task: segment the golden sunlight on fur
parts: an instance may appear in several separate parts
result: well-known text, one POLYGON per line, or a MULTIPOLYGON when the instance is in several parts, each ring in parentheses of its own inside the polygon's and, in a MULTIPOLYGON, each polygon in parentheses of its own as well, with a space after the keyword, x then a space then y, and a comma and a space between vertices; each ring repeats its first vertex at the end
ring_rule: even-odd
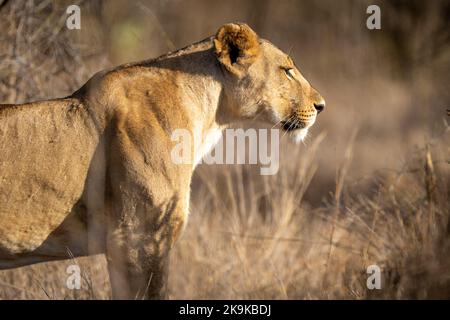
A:
POLYGON ((250 120, 260 115, 258 119, 291 133, 298 140, 302 140, 324 106, 323 99, 301 74, 290 57, 266 40, 260 39, 250 27, 241 23, 231 23, 221 27, 215 36, 155 59, 123 65, 97 74, 71 96, 66 98, 15 105, 0 105, 0 138, 3 144, 0 160, 1 183, 0 188, 0 269, 14 268, 39 262, 66 259, 68 255, 81 256, 106 253, 112 289, 114 298, 164 298, 168 256, 188 217, 190 187, 194 166, 179 164, 171 162, 170 151, 174 145, 169 136, 174 129, 186 129, 196 137, 193 158, 202 158, 204 148, 200 145, 210 130, 223 130, 237 121, 250 120))

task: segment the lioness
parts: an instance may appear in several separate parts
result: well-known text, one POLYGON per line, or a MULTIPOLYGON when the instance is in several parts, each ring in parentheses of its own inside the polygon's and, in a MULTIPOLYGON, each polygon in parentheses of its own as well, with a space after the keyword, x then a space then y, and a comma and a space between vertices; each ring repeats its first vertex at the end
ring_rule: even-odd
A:
POLYGON ((66 98, 15 105, 0 105, 0 269, 13 268, 40 262, 101 253, 106 254, 114 298, 163 298, 165 294, 165 281, 169 251, 182 230, 188 215, 190 185, 195 163, 207 149, 202 144, 207 133, 218 132, 238 120, 257 118, 291 133, 296 140, 303 139, 319 112, 324 109, 324 100, 302 75, 289 56, 267 41, 259 38, 248 25, 240 23, 230 23, 221 27, 216 35, 177 51, 152 60, 120 66, 97 74, 80 89, 66 98), (171 160, 171 150, 175 143, 171 138, 171 132, 180 128, 188 129, 194 138, 192 164, 174 164, 171 160))

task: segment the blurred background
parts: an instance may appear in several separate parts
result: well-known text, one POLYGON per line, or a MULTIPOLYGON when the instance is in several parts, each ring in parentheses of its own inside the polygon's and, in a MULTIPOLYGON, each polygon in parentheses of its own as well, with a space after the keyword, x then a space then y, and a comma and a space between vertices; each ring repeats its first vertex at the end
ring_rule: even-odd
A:
MULTIPOLYGON (((260 35, 291 55, 303 74, 324 97, 328 104, 304 144, 297 146, 285 139, 282 144, 280 173, 273 177, 260 176, 253 166, 198 166, 193 183, 190 221, 173 254, 170 281, 170 298, 283 298, 450 298, 449 219, 449 133, 446 109, 450 109, 450 2, 445 0, 426 1, 306 0, 236 0, 222 1, 190 0, 92 1, 0 0, 0 103, 15 103, 66 96, 76 90, 97 71, 124 63, 152 58, 210 36, 225 22, 245 21, 260 35), (366 267, 373 263, 383 269, 383 289, 372 291, 366 288, 366 267), (77 3, 81 9, 81 30, 67 30, 66 7, 77 3), (377 4, 381 10, 381 31, 366 28, 367 6, 377 4)), ((0 272, 0 298, 64 299, 81 298, 106 299, 110 294, 103 257, 76 259, 86 273, 82 290, 74 292, 65 288, 65 267, 72 262, 52 263, 0 272)))

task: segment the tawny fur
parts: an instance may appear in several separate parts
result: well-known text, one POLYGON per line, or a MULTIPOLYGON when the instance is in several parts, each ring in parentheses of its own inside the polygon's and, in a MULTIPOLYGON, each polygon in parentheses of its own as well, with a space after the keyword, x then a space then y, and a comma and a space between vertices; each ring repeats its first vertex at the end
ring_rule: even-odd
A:
POLYGON ((289 57, 266 40, 260 39, 246 24, 228 24, 220 28, 216 36, 153 60, 125 65, 98 73, 70 97, 24 104, 0 106, 0 269, 13 268, 34 263, 100 253, 106 253, 114 298, 163 298, 165 291, 165 279, 169 251, 182 230, 188 215, 190 185, 195 163, 206 150, 201 141, 211 129, 221 130, 238 120, 258 118, 274 126, 284 119, 296 120, 304 126, 293 134, 303 138, 307 129, 314 123, 316 115, 313 105, 323 100, 302 76, 289 57), (174 129, 188 129, 195 138, 191 163, 178 165, 172 162, 171 151, 175 144, 170 137, 174 129), (230 56, 231 47, 238 52, 236 62, 230 56), (286 75, 285 68, 296 70, 292 77, 286 75))

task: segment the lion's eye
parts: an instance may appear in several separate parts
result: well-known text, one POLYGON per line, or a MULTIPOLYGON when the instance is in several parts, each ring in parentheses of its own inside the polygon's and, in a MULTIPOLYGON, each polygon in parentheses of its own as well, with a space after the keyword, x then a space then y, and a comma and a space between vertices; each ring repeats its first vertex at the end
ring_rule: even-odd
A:
POLYGON ((295 75, 295 70, 292 68, 284 68, 285 74, 286 74, 288 78, 293 79, 294 79, 295 75))

